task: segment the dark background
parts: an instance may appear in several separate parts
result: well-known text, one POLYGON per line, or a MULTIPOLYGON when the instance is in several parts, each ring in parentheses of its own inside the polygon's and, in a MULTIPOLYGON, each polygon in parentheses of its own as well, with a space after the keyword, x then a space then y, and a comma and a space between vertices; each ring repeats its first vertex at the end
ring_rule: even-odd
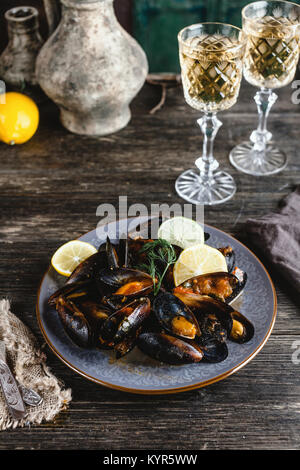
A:
MULTIPOLYGON (((123 27, 137 39, 145 51, 147 55, 151 72, 179 72, 177 33, 185 26, 199 22, 210 21, 218 21, 241 26, 241 9, 252 0, 115 0, 114 4, 117 16, 123 27)), ((0 11, 0 53, 7 43, 6 27, 3 15, 6 10, 19 5, 29 5, 37 7, 40 13, 41 32, 43 37, 48 37, 47 25, 42 0, 1 0, 0 11)), ((300 0, 295 0, 294 3, 300 3, 300 0)))
MULTIPOLYGON (((33 6, 39 10, 40 20, 40 27, 41 33, 44 38, 47 38, 48 34, 48 28, 42 0, 1 0, 0 5, 0 52, 4 49, 7 43, 7 30, 5 21, 4 16, 5 11, 11 8, 18 6, 33 6)), ((132 31, 132 13, 131 8, 132 4, 132 0, 115 0, 114 4, 117 16, 120 22, 124 28, 128 31, 132 31)))

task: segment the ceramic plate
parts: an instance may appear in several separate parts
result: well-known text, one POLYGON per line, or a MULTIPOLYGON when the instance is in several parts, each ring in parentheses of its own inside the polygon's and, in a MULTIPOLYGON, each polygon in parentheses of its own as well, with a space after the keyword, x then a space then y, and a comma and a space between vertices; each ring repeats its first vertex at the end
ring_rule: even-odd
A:
MULTIPOLYGON (((272 330, 276 315, 276 293, 269 275, 263 265, 251 251, 238 241, 224 232, 210 226, 205 226, 205 231, 211 235, 206 244, 216 247, 231 245, 236 252, 236 265, 248 273, 248 280, 242 296, 236 301, 234 306, 247 316, 254 325, 255 329, 255 334, 251 341, 243 345, 227 341, 229 353, 225 361, 215 364, 204 363, 180 366, 163 365, 147 357, 136 348, 122 359, 116 361, 112 352, 93 349, 82 349, 73 344, 65 333, 55 309, 51 308, 47 303, 49 296, 66 281, 51 266, 43 277, 38 294, 37 305, 37 316, 40 327, 47 343, 57 356, 67 365, 76 372, 90 380, 108 387, 134 393, 152 394, 175 393, 205 386, 228 377, 245 365, 257 354, 266 342, 272 330)), ((119 233, 123 233, 126 226, 133 223, 133 219, 128 219, 106 225, 84 235, 79 239, 91 243, 97 247, 104 241, 113 228, 119 233)))

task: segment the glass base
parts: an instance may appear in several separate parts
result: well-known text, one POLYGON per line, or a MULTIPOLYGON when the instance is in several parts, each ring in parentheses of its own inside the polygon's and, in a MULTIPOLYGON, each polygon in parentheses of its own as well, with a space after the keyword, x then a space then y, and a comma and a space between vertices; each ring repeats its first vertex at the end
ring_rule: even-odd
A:
POLYGON ((190 169, 181 174, 176 181, 175 187, 179 196, 189 202, 198 205, 214 205, 226 202, 233 197, 236 191, 236 185, 234 179, 227 173, 223 171, 217 171, 213 173, 213 179, 210 183, 202 181, 200 174, 195 169, 190 169))
POLYGON ((245 142, 233 148, 229 155, 229 159, 232 165, 241 172, 256 176, 265 176, 275 174, 281 171, 286 167, 288 160, 286 155, 279 149, 270 143, 267 144, 264 159, 258 158, 259 154, 258 153, 256 159, 253 150, 253 143, 249 141, 250 142, 245 142))

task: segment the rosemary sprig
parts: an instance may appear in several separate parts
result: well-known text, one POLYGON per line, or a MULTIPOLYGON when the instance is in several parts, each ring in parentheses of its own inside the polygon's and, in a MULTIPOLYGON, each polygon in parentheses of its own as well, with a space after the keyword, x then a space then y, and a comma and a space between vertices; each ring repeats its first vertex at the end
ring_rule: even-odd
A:
POLYGON ((170 266, 176 262, 177 258, 175 251, 172 245, 167 241, 163 239, 159 239, 146 243, 139 253, 145 253, 147 258, 147 262, 139 267, 144 270, 150 274, 152 278, 153 282, 154 290, 154 295, 157 295, 160 289, 163 280, 170 266))

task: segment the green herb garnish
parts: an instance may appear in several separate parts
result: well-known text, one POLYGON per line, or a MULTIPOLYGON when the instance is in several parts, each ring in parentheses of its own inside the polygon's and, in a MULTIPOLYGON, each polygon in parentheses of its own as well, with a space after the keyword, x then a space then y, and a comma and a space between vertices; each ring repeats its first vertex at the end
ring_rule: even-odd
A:
POLYGON ((176 262, 177 258, 175 251, 172 245, 167 241, 163 239, 157 239, 157 240, 146 243, 139 253, 145 253, 147 257, 147 262, 139 267, 144 270, 150 274, 152 278, 153 282, 154 290, 154 295, 157 295, 160 289, 163 280, 170 266, 176 262))

